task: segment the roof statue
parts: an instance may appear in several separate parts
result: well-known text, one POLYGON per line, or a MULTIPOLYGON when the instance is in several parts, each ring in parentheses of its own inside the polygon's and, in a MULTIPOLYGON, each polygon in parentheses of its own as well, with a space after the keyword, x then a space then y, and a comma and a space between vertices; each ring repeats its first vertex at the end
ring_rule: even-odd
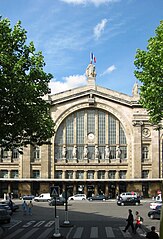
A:
POLYGON ((94 65, 91 63, 87 66, 86 73, 87 78, 92 77, 96 77, 96 72, 95 65, 94 65))
POLYGON ((135 83, 132 90, 132 95, 135 96, 139 96, 139 86, 137 82, 135 82, 135 83))

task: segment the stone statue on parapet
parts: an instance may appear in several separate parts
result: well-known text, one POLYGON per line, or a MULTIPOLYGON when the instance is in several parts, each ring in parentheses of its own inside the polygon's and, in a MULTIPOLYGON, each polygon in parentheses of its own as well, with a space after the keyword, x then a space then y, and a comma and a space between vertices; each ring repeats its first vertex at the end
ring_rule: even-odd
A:
POLYGON ((86 74, 87 78, 92 77, 96 77, 96 72, 95 65, 94 65, 91 63, 90 63, 87 68, 86 70, 86 74))
POLYGON ((132 90, 132 95, 135 96, 139 96, 139 86, 137 82, 135 82, 135 83, 132 90))

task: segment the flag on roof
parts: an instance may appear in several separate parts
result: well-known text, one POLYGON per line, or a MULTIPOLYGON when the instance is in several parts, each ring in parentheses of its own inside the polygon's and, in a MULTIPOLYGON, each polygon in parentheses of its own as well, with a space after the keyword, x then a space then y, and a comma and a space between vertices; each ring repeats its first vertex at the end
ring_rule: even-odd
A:
POLYGON ((93 62, 96 63, 96 58, 92 52, 90 54, 90 61, 91 65, 93 62))

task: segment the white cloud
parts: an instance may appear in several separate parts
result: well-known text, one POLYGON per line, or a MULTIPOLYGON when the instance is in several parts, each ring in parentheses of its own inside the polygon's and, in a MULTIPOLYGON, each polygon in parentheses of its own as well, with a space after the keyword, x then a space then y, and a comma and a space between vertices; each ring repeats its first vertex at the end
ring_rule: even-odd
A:
POLYGON ((96 39, 100 39, 99 38, 104 30, 105 27, 108 21, 107 19, 102 19, 100 23, 97 24, 94 28, 94 35, 96 39))
POLYGON ((96 6, 100 6, 98 5, 102 4, 111 3, 118 2, 121 0, 59 0, 61 1, 69 4, 80 5, 84 5, 92 3, 93 4, 96 6))
POLYGON ((102 76, 108 74, 109 74, 115 70, 116 70, 116 69, 115 65, 113 65, 109 67, 100 75, 102 76))
POLYGON ((58 81, 55 79, 52 80, 49 84, 49 86, 51 90, 51 94, 53 94, 65 91, 71 89, 82 86, 87 84, 86 76, 84 75, 70 75, 72 76, 64 77, 63 78, 64 82, 58 81))

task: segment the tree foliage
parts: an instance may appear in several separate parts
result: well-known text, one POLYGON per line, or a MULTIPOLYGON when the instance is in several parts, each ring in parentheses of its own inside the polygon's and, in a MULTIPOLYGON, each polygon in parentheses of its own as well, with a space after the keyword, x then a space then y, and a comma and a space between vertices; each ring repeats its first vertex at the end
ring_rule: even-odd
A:
POLYGON ((49 91, 48 84, 52 77, 52 75, 44 72, 43 68, 45 65, 44 59, 41 52, 35 52, 35 48, 33 42, 30 42, 28 46, 26 43, 27 37, 26 30, 21 27, 21 23, 19 20, 12 30, 9 19, 0 19, 0 145, 10 149, 13 147, 19 147, 30 143, 37 144, 41 144, 49 139, 53 134, 54 125, 49 113, 49 105, 43 98, 49 91))
POLYGON ((160 25, 157 28, 155 32, 156 34, 155 36, 150 38, 148 42, 147 51, 138 49, 136 54, 134 63, 137 69, 136 71, 135 69, 135 74, 136 78, 140 80, 143 84, 140 88, 140 102, 144 108, 146 108, 150 116, 150 121, 154 124, 159 124, 163 118, 163 21, 160 21, 160 25))

